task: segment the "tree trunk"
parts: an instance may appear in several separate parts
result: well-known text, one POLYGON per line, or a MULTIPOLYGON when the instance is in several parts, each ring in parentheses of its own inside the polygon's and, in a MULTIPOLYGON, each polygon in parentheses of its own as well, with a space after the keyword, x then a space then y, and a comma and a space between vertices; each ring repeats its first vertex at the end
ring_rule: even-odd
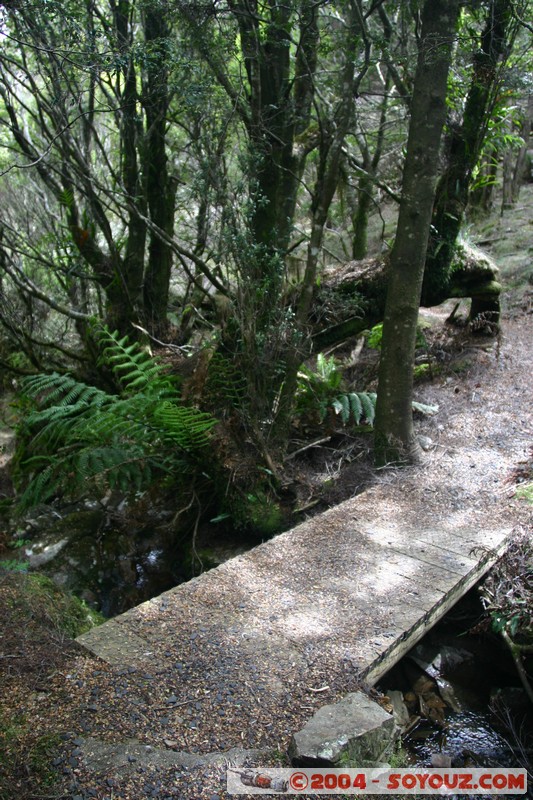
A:
POLYGON ((363 13, 359 3, 354 3, 347 17, 346 30, 345 60, 340 77, 340 98, 331 121, 321 120, 322 134, 319 142, 317 176, 311 202, 311 232, 307 250, 306 266, 295 310, 295 322, 302 334, 300 341, 285 352, 285 373, 279 396, 278 408, 272 429, 272 435, 278 447, 285 448, 293 403, 297 385, 297 371, 311 342, 306 342, 306 328, 313 300, 317 277, 319 256, 323 238, 323 233, 332 201, 339 182, 339 174, 343 156, 343 145, 352 120, 357 89, 367 71, 370 59, 370 45, 366 37, 363 13), (357 73, 356 69, 356 45, 358 34, 366 41, 365 58, 357 73))
POLYGON ((374 187, 372 178, 366 174, 359 177, 357 188, 357 205, 354 213, 352 217, 353 230, 352 249, 352 256, 355 261, 366 257, 368 248, 368 222, 370 210, 372 202, 374 187))
POLYGON ((482 34, 480 49, 475 53, 472 79, 465 105, 462 124, 451 128, 448 144, 448 166, 438 182, 432 224, 433 232, 429 243, 422 295, 422 304, 432 305, 434 295, 441 293, 452 278, 450 268, 456 242, 463 222, 473 170, 477 165, 502 76, 501 61, 509 53, 510 26, 512 18, 512 0, 490 0, 485 28, 482 34))
POLYGON ((513 204, 518 201, 521 186, 527 176, 527 172, 526 168, 527 162, 527 156, 530 145, 531 137, 531 130, 533 123, 533 93, 528 96, 528 104, 523 117, 520 128, 520 132, 523 140, 523 143, 518 152, 513 175, 511 196, 513 204))
MULTIPOLYGON (((138 117, 137 105, 139 101, 139 95, 137 87, 138 78, 131 49, 133 44, 133 28, 131 19, 132 9, 129 0, 122 0, 113 6, 116 35, 121 57, 122 73, 120 131, 120 148, 122 155, 121 171, 124 188, 129 202, 139 207, 142 213, 146 213, 145 193, 138 161, 139 144, 142 137, 142 124, 138 117)), ((128 294, 131 319, 127 323, 125 328, 120 328, 125 333, 131 333, 130 321, 141 322, 143 315, 143 289, 146 240, 146 226, 132 208, 128 216, 127 239, 124 256, 124 266, 128 289, 128 294)))
MULTIPOLYGON (((146 113, 146 127, 144 161, 148 205, 151 221, 172 240, 174 229, 174 209, 177 184, 169 172, 166 148, 167 114, 169 101, 167 52, 170 29, 166 13, 162 6, 151 2, 146 5, 144 15, 144 28, 147 51, 146 81, 143 94, 143 103, 146 113)), ((144 284, 144 311, 145 321, 151 331, 159 338, 166 334, 169 290, 173 254, 169 241, 164 241, 156 232, 150 231, 148 258, 144 284)))
POLYGON ((417 459, 419 449, 415 439, 412 420, 413 369, 417 323, 428 238, 435 194, 441 135, 446 115, 447 80, 459 11, 458 0, 426 0, 422 14, 422 31, 411 108, 411 118, 402 186, 402 197, 396 237, 390 261, 380 364, 375 429, 375 457, 378 465, 410 463, 417 459))

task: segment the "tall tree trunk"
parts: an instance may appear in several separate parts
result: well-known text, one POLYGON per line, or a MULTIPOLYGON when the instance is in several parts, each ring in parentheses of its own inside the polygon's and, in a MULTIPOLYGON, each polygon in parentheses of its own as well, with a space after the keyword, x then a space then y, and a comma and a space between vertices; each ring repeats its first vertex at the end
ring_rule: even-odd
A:
POLYGON ((526 177, 527 156, 530 145, 531 137, 531 130, 533 123, 533 93, 528 96, 528 104, 521 122, 520 131, 523 141, 523 143, 518 152, 513 175, 512 188, 512 202, 515 203, 518 201, 521 185, 526 177))
POLYGON ((312 81, 318 43, 317 10, 314 4, 308 0, 302 4, 300 26, 301 36, 297 52, 295 74, 291 76, 292 13, 295 4, 276 1, 269 3, 269 10, 258 11, 258 3, 247 0, 233 0, 230 5, 238 23, 249 88, 249 116, 247 126, 250 139, 250 192, 253 199, 250 224, 255 243, 284 255, 290 241, 299 179, 305 154, 294 149, 295 136, 307 127, 314 88, 312 81))
MULTIPOLYGON (((146 4, 143 21, 147 53, 146 79, 143 94, 143 103, 146 114, 146 132, 144 144, 144 165, 146 176, 146 190, 150 219, 171 240, 174 230, 174 212, 177 183, 169 171, 166 140, 168 123, 167 116, 169 101, 168 76, 168 53, 170 30, 167 11, 159 4, 150 2, 146 4)), ((144 284, 144 308, 145 322, 156 336, 164 336, 166 329, 170 279, 173 260, 173 252, 169 242, 158 235, 157 231, 151 230, 149 236, 148 260, 144 284)))
MULTIPOLYGON (((121 175, 128 202, 145 214, 146 210, 145 194, 138 162, 139 145, 142 138, 142 123, 139 119, 138 110, 139 95, 137 85, 137 74, 132 53, 133 39, 132 10, 130 0, 121 0, 112 7, 117 38, 122 64, 120 131, 121 167, 121 175)), ((130 316, 135 318, 128 321, 124 332, 131 333, 131 321, 140 322, 143 316, 143 289, 146 240, 146 226, 133 207, 129 212, 127 232, 127 240, 124 255, 124 274, 127 285, 128 303, 130 316)))
POLYGON ((381 352, 375 430, 375 457, 378 465, 407 463, 417 460, 418 450, 413 430, 412 412, 413 370, 417 322, 425 259, 435 193, 441 136, 446 114, 447 79, 459 12, 459 0, 426 0, 422 14, 422 31, 411 108, 411 116, 402 186, 402 197, 396 237, 390 260, 381 352))
POLYGON ((306 265, 295 312, 295 322, 302 335, 285 354, 285 376, 280 392, 278 408, 272 429, 272 434, 278 448, 283 449, 286 445, 290 417, 297 385, 297 370, 311 347, 311 341, 307 337, 307 325, 317 279, 319 256, 323 238, 323 233, 332 201, 339 182, 339 174, 343 157, 343 145, 353 119, 357 90, 367 71, 370 61, 371 47, 367 32, 361 4, 358 0, 351 4, 346 23, 345 61, 340 77, 340 100, 331 121, 322 119, 322 132, 319 144, 319 161, 317 169, 317 177, 311 201, 311 232, 307 249, 306 265), (365 43, 365 57, 358 72, 356 68, 356 44, 359 35, 365 43))
POLYGON ((464 110, 462 124, 450 129, 448 166, 438 182, 433 217, 433 233, 429 243, 422 295, 423 305, 431 305, 435 296, 442 294, 451 278, 450 269, 454 249, 464 218, 472 175, 478 161, 501 79, 501 63, 509 51, 512 22, 512 0, 490 0, 484 29, 481 38, 481 46, 474 56, 473 74, 464 110))

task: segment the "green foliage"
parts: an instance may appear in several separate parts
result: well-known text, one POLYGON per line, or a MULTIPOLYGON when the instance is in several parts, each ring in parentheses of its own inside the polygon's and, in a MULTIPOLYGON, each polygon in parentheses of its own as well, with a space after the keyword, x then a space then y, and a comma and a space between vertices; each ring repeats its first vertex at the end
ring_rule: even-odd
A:
POLYGON ((20 561, 16 559, 7 559, 3 560, 0 560, 0 571, 9 572, 13 572, 18 573, 27 572, 29 567, 29 562, 25 561, 20 561))
POLYGON ((383 323, 379 323, 373 327, 368 335, 367 340, 367 345, 372 349, 381 350, 382 337, 383 333, 383 323))
POLYGON ((215 407, 219 410, 237 408, 241 406, 246 395, 246 379, 234 360, 215 350, 209 362, 203 394, 203 400, 208 403, 208 407, 215 407))
POLYGON ((533 505, 533 483, 528 483, 518 488, 516 492, 516 496, 520 498, 524 499, 528 502, 533 505))
MULTIPOLYGON (((383 323, 379 323, 372 328, 367 336, 367 345, 372 349, 380 351, 382 345, 383 323)), ((427 348, 428 344, 426 338, 420 325, 418 324, 416 334, 416 348, 427 348)))
POLYGON ((322 353, 318 353, 315 371, 303 365, 298 373, 297 408, 300 412, 308 410, 317 410, 321 421, 325 420, 330 413, 340 416, 343 424, 347 424, 351 419, 357 426, 364 418, 370 426, 374 421, 376 395, 372 393, 360 392, 342 392, 342 373, 339 364, 333 356, 328 358, 322 353))
POLYGON ((19 505, 23 509, 48 500, 59 491, 73 498, 117 488, 124 492, 141 491, 163 476, 173 479, 187 474, 209 444, 209 432, 215 423, 215 418, 196 409, 182 405, 169 377, 161 366, 137 344, 104 330, 101 339, 103 345, 101 363, 110 367, 118 378, 122 389, 120 394, 115 395, 81 382, 69 375, 52 374, 32 376, 21 383, 22 402, 31 402, 31 410, 19 426, 16 461, 23 490, 19 505))
MULTIPOLYGON (((317 357, 316 371, 303 366, 298 374, 299 381, 297 392, 297 410, 301 413, 308 411, 318 411, 319 417, 322 422, 332 415, 338 416, 344 425, 351 423, 359 425, 364 422, 372 427, 374 421, 377 396, 375 392, 351 392, 342 390, 342 374, 340 365, 333 356, 326 358, 321 352, 317 357)), ((414 410, 424 414, 435 414, 439 407, 413 401, 412 405, 414 410)), ((382 326, 375 326, 374 331, 382 326)))
MULTIPOLYGON (((333 400, 330 405, 334 412, 341 417, 343 424, 347 424, 352 419, 357 426, 364 419, 370 425, 372 425, 375 417, 376 394, 363 392, 352 392, 340 395, 333 400)), ((326 408, 323 417, 324 419, 327 413, 327 408, 326 408)))
POLYGON ((533 619, 531 613, 533 598, 533 547, 528 535, 524 534, 511 541, 505 554, 489 573, 481 588, 481 599, 490 618, 493 630, 504 635, 518 648, 528 648, 528 653, 533 647, 533 619))
POLYGON ((132 394, 141 390, 145 393, 160 396, 173 393, 171 380, 165 373, 162 365, 153 359, 149 352, 136 342, 132 342, 127 336, 120 337, 117 331, 111 332, 104 327, 99 334, 100 345, 103 351, 98 362, 104 366, 109 366, 122 387, 125 394, 132 394))
POLYGON ((315 371, 303 365, 300 369, 298 376, 300 381, 299 386, 299 392, 306 394, 311 394, 317 399, 329 398, 331 394, 339 389, 342 381, 342 374, 338 363, 334 357, 326 358, 323 353, 318 353, 315 371))
POLYGON ((252 530, 255 535, 270 537, 276 534, 282 529, 284 522, 283 512, 277 500, 267 488, 256 485, 251 491, 235 493, 227 500, 228 513, 221 514, 210 522, 219 522, 230 517, 233 527, 242 530, 252 530))

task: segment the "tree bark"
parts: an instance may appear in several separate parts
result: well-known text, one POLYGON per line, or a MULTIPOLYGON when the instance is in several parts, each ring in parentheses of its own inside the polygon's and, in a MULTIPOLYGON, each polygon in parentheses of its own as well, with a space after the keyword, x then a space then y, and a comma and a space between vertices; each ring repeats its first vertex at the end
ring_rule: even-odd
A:
POLYGON ((310 342, 306 343, 306 328, 313 300, 317 277, 319 256, 323 238, 323 233, 332 200, 338 185, 344 142, 352 121, 358 88, 369 67, 371 47, 360 2, 354 2, 350 7, 346 22, 345 62, 341 71, 339 99, 331 121, 321 119, 322 134, 319 140, 317 177, 311 201, 311 232, 307 249, 306 267, 295 307, 295 322, 302 334, 300 342, 285 353, 285 374, 279 397, 278 408, 272 429, 273 438, 281 449, 286 445, 290 417, 297 385, 297 372, 310 342), (356 69, 356 43, 359 35, 365 44, 365 57, 359 69, 356 69))
POLYGON ((143 24, 147 51, 146 55, 147 63, 143 100, 146 116, 146 129, 143 158, 146 180, 146 190, 150 219, 168 238, 163 238, 152 230, 149 234, 148 261, 144 282, 144 320, 151 332, 162 339, 166 333, 170 279, 173 260, 173 251, 168 239, 172 239, 174 231, 174 212, 177 183, 169 171, 166 140, 168 123, 167 116, 169 102, 168 73, 168 53, 170 30, 168 14, 160 4, 150 2, 145 5, 143 24))
POLYGON ((437 185, 432 224, 432 233, 428 248, 427 261, 422 293, 423 305, 431 305, 435 294, 440 294, 452 278, 450 267, 456 242, 464 219, 473 171, 477 165, 502 77, 501 62, 508 54, 513 33, 511 0, 490 0, 485 27, 481 37, 481 46, 474 56, 472 80, 465 104, 462 124, 451 127, 448 143, 448 164, 437 185))
POLYGON ((402 197, 396 237, 390 260, 379 375, 375 430, 375 457, 378 464, 403 464, 416 461, 420 453, 413 432, 412 413, 413 369, 417 323, 429 232, 435 195, 441 135, 446 115, 447 79, 459 13, 459 0, 426 0, 422 13, 422 30, 411 107, 411 118, 402 186, 402 197))

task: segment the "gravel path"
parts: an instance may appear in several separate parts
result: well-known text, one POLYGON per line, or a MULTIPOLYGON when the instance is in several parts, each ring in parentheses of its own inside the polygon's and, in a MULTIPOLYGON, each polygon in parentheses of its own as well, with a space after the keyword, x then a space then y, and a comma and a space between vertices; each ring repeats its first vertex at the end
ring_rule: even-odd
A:
MULTIPOLYGON (((321 705, 335 701, 359 685, 358 669, 338 632, 325 632, 322 643, 310 639, 309 609, 293 622, 300 635, 271 647, 263 641, 260 650, 239 626, 225 625, 226 607, 230 602, 232 615, 268 601, 259 574, 250 582, 244 574, 237 603, 234 585, 222 585, 211 573, 188 585, 186 601, 177 612, 165 607, 165 596, 127 615, 130 633, 142 635, 124 664, 110 665, 80 650, 66 652, 63 664, 30 694, 14 685, 9 704, 34 719, 35 731, 57 730, 62 738, 62 754, 53 765, 62 777, 65 800, 168 798, 212 800, 227 798, 225 787, 227 765, 280 766, 291 736, 321 705)), ((438 402, 442 410, 436 417, 420 421, 420 433, 434 440, 425 466, 402 471, 385 470, 373 490, 327 513, 323 561, 336 555, 335 529, 345 527, 347 513, 394 521, 401 508, 403 526, 417 527, 422 509, 428 523, 448 520, 448 524, 490 530, 496 526, 525 527, 531 521, 527 505, 514 499, 506 479, 515 464, 526 457, 531 444, 533 383, 532 332, 527 317, 507 323, 501 346, 472 350, 473 366, 460 378, 425 388, 425 402, 438 402)), ((275 612, 285 593, 298 588, 298 556, 293 570, 294 586, 268 581, 278 594, 272 598, 273 616, 269 624, 276 626, 275 612)), ((349 597, 339 610, 339 629, 349 626, 349 597)), ((386 635, 386 630, 377 628, 375 636, 386 635)), ((312 621, 315 626, 321 621, 319 612, 312 621)), ((306 543, 300 541, 302 560, 306 543)), ((317 564, 317 586, 321 567, 317 564)))

